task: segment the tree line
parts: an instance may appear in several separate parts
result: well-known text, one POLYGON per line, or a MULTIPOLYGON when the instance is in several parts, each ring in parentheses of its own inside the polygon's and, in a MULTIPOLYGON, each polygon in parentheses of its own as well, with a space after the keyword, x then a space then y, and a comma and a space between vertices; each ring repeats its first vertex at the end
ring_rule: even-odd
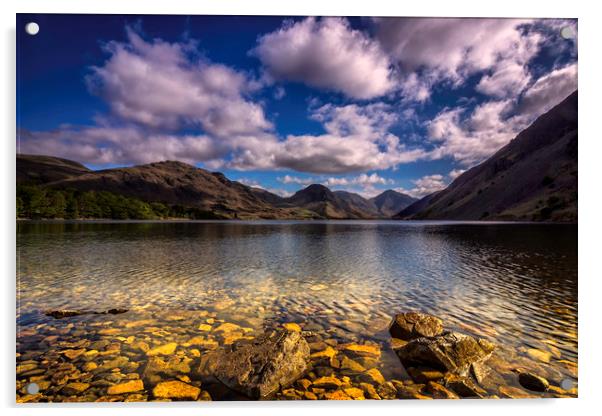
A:
POLYGON ((216 214, 193 207, 187 207, 180 205, 170 205, 160 202, 150 202, 105 191, 82 191, 74 189, 56 189, 29 184, 18 184, 16 195, 16 218, 39 219, 136 219, 141 220, 175 218, 202 219, 220 219, 216 214))

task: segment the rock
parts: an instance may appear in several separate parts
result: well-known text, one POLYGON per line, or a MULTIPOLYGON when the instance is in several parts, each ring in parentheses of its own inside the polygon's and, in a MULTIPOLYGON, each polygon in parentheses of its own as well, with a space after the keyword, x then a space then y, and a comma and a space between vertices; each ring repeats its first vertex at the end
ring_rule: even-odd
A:
POLYGON ((198 328, 198 330, 206 332, 211 331, 212 327, 211 325, 207 324, 200 324, 198 328))
POLYGON ((521 385, 529 390, 540 392, 544 392, 548 390, 550 386, 549 381, 542 377, 529 372, 520 372, 519 375, 519 381, 521 385))
POLYGON ((331 389, 335 389, 339 387, 343 384, 340 380, 335 377, 331 376, 325 376, 317 379, 313 381, 312 386, 318 388, 331 389))
POLYGON ((201 347, 205 349, 212 350, 217 349, 219 346, 218 342, 212 339, 208 339, 203 337, 195 337, 190 339, 187 343, 190 346, 197 346, 201 347))
POLYGON ((407 341, 413 339, 424 337, 434 337, 440 335, 443 331, 443 325, 441 320, 434 316, 417 312, 407 312, 396 315, 389 327, 389 331, 392 337, 407 341))
POLYGON ((499 391, 500 395, 505 398, 517 399, 532 398, 536 396, 531 395, 523 390, 522 389, 510 386, 500 386, 499 391))
POLYGON ((531 348, 527 350, 527 354, 534 360, 538 360, 545 363, 549 363, 553 355, 549 352, 540 350, 533 348, 531 348))
POLYGON ((64 309, 62 310, 53 310, 47 311, 46 310, 45 315, 50 316, 56 319, 59 319, 67 317, 71 317, 85 314, 90 312, 83 311, 79 310, 72 310, 64 309))
POLYGON ((394 383, 394 385, 397 390, 397 396, 401 399, 432 399, 430 397, 423 395, 421 391, 424 385, 412 384, 414 385, 405 385, 402 383, 394 383))
POLYGON ((305 391, 307 392, 304 392, 304 399, 309 400, 316 400, 318 399, 315 393, 309 391, 305 391))
POLYGON ((363 391, 366 397, 371 400, 381 400, 381 399, 373 385, 369 383, 362 382, 361 384, 360 382, 360 387, 363 391))
POLYGON ((114 358, 116 359, 104 361, 102 365, 98 367, 96 371, 100 372, 117 368, 121 368, 128 364, 130 358, 121 356, 119 357, 114 358))
POLYGON ((452 391, 448 390, 447 388, 440 384, 432 381, 429 381, 426 386, 426 390, 432 395, 434 399, 458 399, 460 398, 457 394, 452 391))
POLYGON ((133 380, 123 383, 110 386, 107 390, 107 394, 112 395, 116 395, 120 394, 131 393, 139 391, 144 390, 144 385, 142 380, 138 379, 137 380, 133 380))
POLYGON ((489 343, 481 343, 471 336, 452 332, 447 332, 445 334, 431 338, 418 338, 411 341, 405 346, 395 351, 404 366, 408 367, 415 366, 422 366, 431 367, 446 372, 462 375, 467 375, 469 369, 472 363, 486 360, 491 354, 494 347, 489 343))
POLYGON ((154 397, 160 399, 194 400, 197 400, 201 392, 200 388, 191 385, 180 381, 172 380, 174 381, 167 381, 158 383, 152 390, 154 397))
POLYGON ((16 366, 16 374, 19 375, 28 372, 37 368, 37 363, 23 363, 16 366))
POLYGON ((227 333, 232 332, 236 332, 238 331, 243 332, 243 328, 238 325, 230 323, 223 323, 214 329, 215 332, 222 332, 227 333))
POLYGON ((333 357, 337 354, 337 350, 329 346, 327 346, 324 350, 313 353, 310 356, 311 359, 322 359, 327 358, 329 359, 333 357))
POLYGON ((395 350, 404 347, 409 342, 398 338, 391 338, 390 343, 390 345, 391 349, 395 350))
POLYGON ((114 309, 110 309, 104 312, 98 312, 96 313, 103 314, 113 314, 111 315, 122 314, 128 312, 128 310, 127 309, 117 308, 112 308, 114 309))
POLYGON ((488 377, 489 377, 492 371, 490 367, 483 362, 473 362, 471 365, 471 372, 476 381, 480 384, 483 385, 488 377))
POLYGON ((304 391, 307 391, 312 384, 312 383, 310 380, 306 379, 301 379, 296 382, 300 389, 304 391))
POLYGON ((421 367, 411 367, 406 370, 411 377, 416 383, 426 384, 430 381, 437 381, 444 378, 444 374, 440 371, 429 368, 421 367))
POLYGON ((376 388, 376 390, 378 394, 382 399, 389 400, 395 399, 397 395, 397 391, 394 385, 390 382, 386 382, 381 384, 376 388))
POLYGON ((360 379, 363 381, 368 382, 374 384, 381 384, 385 383, 385 380, 381 373, 378 369, 374 368, 373 368, 366 371, 360 375, 360 379))
POLYGON ((485 397, 486 391, 481 388, 474 383, 471 379, 467 377, 463 377, 452 374, 447 374, 443 381, 445 386, 451 389, 461 397, 470 398, 476 397, 480 398, 485 397))
POLYGON ((225 385, 252 398, 263 398, 269 396, 282 388, 286 388, 303 375, 307 368, 310 357, 310 350, 307 343, 300 333, 289 331, 274 331, 244 343, 237 343, 232 346, 231 351, 225 349, 216 354, 213 375, 225 385))
POLYGON ((63 350, 62 353, 64 356, 71 360, 73 360, 80 356, 86 352, 86 350, 82 348, 83 349, 73 349, 63 350))
POLYGON ((364 392, 360 389, 355 387, 349 387, 351 388, 346 388, 343 390, 345 394, 355 400, 365 400, 364 392))
POLYGON ((301 328, 297 323, 284 323, 283 326, 286 330, 297 332, 301 332, 302 329, 301 328))
POLYGON ((290 389, 285 389, 280 393, 281 397, 282 397, 288 400, 300 400, 303 394, 302 392, 298 392, 294 389, 292 388, 288 388, 290 389))
POLYGON ((72 383, 66 384, 61 390, 62 393, 66 395, 76 395, 82 393, 90 387, 90 384, 86 383, 78 382, 74 382, 72 383))
POLYGON ((99 366, 94 362, 90 361, 90 362, 85 363, 82 368, 83 370, 87 372, 95 370, 99 366))
POLYGON ((345 356, 341 359, 340 366, 341 370, 348 370, 352 372, 361 373, 367 370, 366 369, 366 368, 356 361, 353 360, 345 356))
POLYGON ((362 345, 358 344, 348 344, 341 347, 345 352, 349 353, 353 356, 360 357, 366 357, 379 359, 381 354, 380 347, 376 345, 372 345, 366 344, 362 345))
POLYGON ((345 392, 340 390, 337 390, 333 392, 329 392, 324 394, 324 398, 328 400, 352 400, 352 398, 348 396, 345 392))
POLYGON ((147 351, 147 356, 166 355, 170 355, 174 353, 176 349, 178 344, 174 342, 171 342, 154 348, 147 351))

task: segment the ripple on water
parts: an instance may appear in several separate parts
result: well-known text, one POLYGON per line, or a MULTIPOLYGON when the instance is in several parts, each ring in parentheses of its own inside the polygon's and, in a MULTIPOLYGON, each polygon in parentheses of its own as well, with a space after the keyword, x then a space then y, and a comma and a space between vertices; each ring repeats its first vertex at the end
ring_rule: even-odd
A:
MULTIPOLYGON (((50 322, 41 312, 48 309, 68 308, 98 310, 120 307, 152 313, 173 310, 210 310, 223 318, 244 320, 256 330, 284 322, 303 322, 318 325, 334 337, 387 342, 386 330, 368 331, 373 323, 385 321, 398 311, 416 309, 440 316, 448 327, 490 339, 523 355, 530 348, 559 352, 561 360, 577 363, 577 269, 576 226, 499 224, 495 225, 325 222, 321 223, 266 223, 19 224, 17 238, 18 260, 18 321, 20 329, 50 322)), ((566 366, 551 361, 551 366, 566 374, 566 366)))

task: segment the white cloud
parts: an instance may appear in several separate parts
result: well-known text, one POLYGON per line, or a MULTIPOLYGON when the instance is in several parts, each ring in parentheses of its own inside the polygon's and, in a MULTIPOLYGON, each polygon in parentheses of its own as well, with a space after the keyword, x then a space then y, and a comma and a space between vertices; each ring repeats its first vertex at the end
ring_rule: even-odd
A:
POLYGON ((519 94, 530 83, 531 76, 525 65, 514 61, 499 63, 490 75, 484 75, 476 86, 476 90, 485 94, 498 98, 502 98, 519 94))
POLYGON ((287 22, 278 30, 260 37, 256 48, 252 51, 261 61, 270 75, 274 78, 301 82, 313 87, 341 92, 349 97, 357 99, 368 99, 385 95, 396 88, 391 64, 386 53, 382 50, 379 43, 371 39, 362 32, 351 28, 346 19, 340 18, 320 18, 309 17, 296 23, 287 22))
POLYGON ((477 89, 482 92, 499 98, 518 93, 527 86, 530 76, 526 65, 539 50, 543 37, 535 31, 524 29, 533 21, 521 19, 422 18, 376 18, 377 37, 384 47, 398 62, 405 78, 402 82, 404 95, 408 98, 420 101, 427 99, 433 86, 438 82, 447 81, 452 87, 461 85, 467 77, 480 72, 485 73, 477 89))
POLYGON ((420 178, 412 181, 415 185, 413 189, 396 188, 397 191, 411 196, 415 198, 421 198, 428 195, 446 188, 447 184, 446 184, 442 175, 438 174, 433 174, 431 175, 427 175, 420 178))
POLYGON ((387 105, 379 103, 365 105, 350 104, 343 106, 336 106, 328 104, 313 110, 311 118, 322 123, 326 133, 319 135, 290 135, 282 140, 266 137, 254 141, 247 139, 234 154, 230 160, 224 160, 223 165, 231 168, 244 170, 255 169, 288 169, 304 172, 323 174, 338 174, 391 168, 403 163, 415 161, 428 155, 424 149, 411 149, 401 143, 398 137, 389 133, 388 129, 397 118, 397 114, 387 105))
POLYGON ((448 173, 449 178, 453 181, 454 180, 466 171, 465 169, 454 169, 448 173))
POLYGON ((195 50, 195 43, 168 43, 159 39, 147 41, 131 29, 127 28, 127 43, 111 42, 105 47, 111 56, 102 66, 93 68, 93 72, 87 79, 91 90, 104 98, 115 115, 122 119, 148 127, 173 130, 183 127, 201 127, 207 134, 217 137, 228 137, 232 135, 256 133, 271 129, 273 125, 265 118, 263 107, 247 99, 246 95, 256 87, 256 83, 245 75, 226 66, 192 58, 195 50))
POLYGON ((329 187, 356 185, 365 187, 367 186, 394 184, 393 180, 382 177, 376 173, 369 174, 363 173, 357 176, 337 177, 300 177, 288 175, 288 174, 282 177, 278 177, 277 180, 285 184, 298 184, 303 185, 318 184, 322 184, 329 187))
POLYGON ((437 145, 431 153, 432 159, 440 159, 448 156, 465 165, 473 165, 488 157, 501 147, 507 143, 521 130, 526 126, 524 117, 503 117, 513 107, 510 100, 486 102, 476 106, 472 112, 466 115, 466 108, 461 107, 444 110, 427 124, 428 139, 437 145))
POLYGON ((303 178, 289 175, 288 174, 283 177, 278 177, 277 180, 285 184, 294 184, 309 185, 313 183, 317 183, 315 179, 311 177, 307 178, 303 178))
POLYGON ((523 113, 537 115, 542 114, 546 112, 577 89, 578 82, 577 77, 577 63, 573 63, 561 68, 555 69, 538 79, 525 93, 521 101, 520 109, 523 113))
POLYGON ((44 132, 23 130, 19 131, 18 152, 26 153, 52 155, 98 165, 117 164, 138 164, 155 162, 165 160, 178 160, 192 164, 202 160, 209 160, 221 157, 227 153, 228 149, 219 142, 205 135, 173 135, 168 133, 146 132, 136 127, 109 127, 97 126, 95 127, 76 128, 66 127, 56 130, 44 132))

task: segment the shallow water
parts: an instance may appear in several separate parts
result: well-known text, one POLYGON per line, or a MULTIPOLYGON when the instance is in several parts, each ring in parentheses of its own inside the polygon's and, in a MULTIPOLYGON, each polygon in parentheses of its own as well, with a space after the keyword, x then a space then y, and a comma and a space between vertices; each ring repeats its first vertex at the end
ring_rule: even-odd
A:
MULTIPOLYGON (((386 377, 404 378, 404 371, 387 347, 389 338, 386 327, 392 315, 399 311, 418 310, 440 316, 447 328, 489 339, 508 350, 509 356, 528 357, 529 348, 554 353, 549 363, 538 363, 558 380, 576 377, 570 370, 577 361, 577 229, 576 225, 367 221, 282 222, 274 221, 236 222, 21 223, 17 224, 18 332, 34 329, 45 336, 60 334, 61 328, 71 323, 87 325, 110 320, 118 327, 124 322, 143 318, 152 320, 147 326, 169 325, 180 337, 191 336, 196 330, 195 311, 259 331, 292 321, 340 341, 375 342, 383 347, 381 370, 386 377), (113 308, 129 308, 128 314, 112 316, 89 315, 58 320, 43 315, 48 309, 76 309, 101 311, 113 308), (186 319, 169 319, 175 313, 183 313, 186 319)), ((74 336, 94 340, 98 337, 86 326, 74 336)), ((33 344, 25 340, 20 345, 20 354, 33 344)))

